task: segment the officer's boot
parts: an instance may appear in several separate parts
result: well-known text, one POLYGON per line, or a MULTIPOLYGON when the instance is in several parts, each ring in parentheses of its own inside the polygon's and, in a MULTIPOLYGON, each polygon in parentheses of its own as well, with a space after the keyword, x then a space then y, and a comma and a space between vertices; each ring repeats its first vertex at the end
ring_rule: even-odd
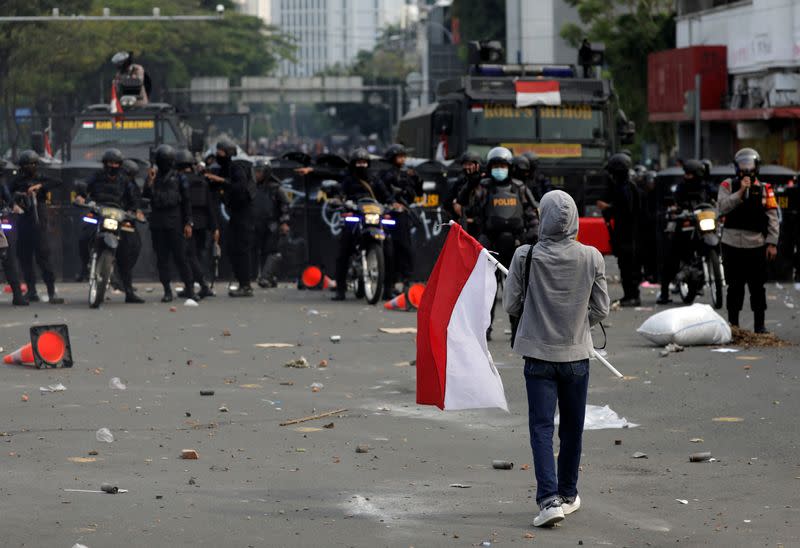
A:
POLYGON ((162 284, 163 286, 164 294, 161 300, 162 303, 168 303, 173 301, 173 295, 171 287, 171 285, 167 283, 168 284, 162 284))
POLYGON ((12 305, 17 306, 28 306, 29 303, 22 291, 19 282, 11 284, 13 296, 12 305))
POLYGON ((754 311, 754 332, 758 334, 767 334, 769 333, 765 327, 765 313, 764 309, 759 311, 754 311))
POLYGON ((29 303, 35 303, 40 302, 40 298, 36 287, 34 283, 27 283, 28 288, 25 297, 29 303))
POLYGON ((55 290, 55 286, 53 282, 47 282, 47 290, 49 299, 49 304, 55 305, 64 304, 64 299, 58 296, 55 290))
POLYGON ((732 327, 738 327, 739 325, 739 315, 740 311, 738 310, 729 309, 728 311, 729 323, 732 327))
POLYGON ((141 304, 145 302, 142 298, 137 295, 132 285, 126 283, 125 290, 125 302, 133 304, 141 304))
POLYGON ((201 279, 200 284, 200 290, 197 296, 202 299, 209 297, 214 297, 215 295, 213 290, 205 279, 201 279))

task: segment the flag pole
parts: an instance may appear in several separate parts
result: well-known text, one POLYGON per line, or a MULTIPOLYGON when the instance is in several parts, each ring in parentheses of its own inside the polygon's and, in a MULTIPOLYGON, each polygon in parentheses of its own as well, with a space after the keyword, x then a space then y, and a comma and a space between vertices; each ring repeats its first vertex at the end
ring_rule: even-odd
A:
MULTIPOLYGON (((593 355, 603 365, 614 375, 618 378, 623 378, 623 375, 595 349, 592 348, 593 355)), ((508 277, 508 269, 503 265, 487 250, 486 258, 505 276, 508 277)), ((452 219, 449 223, 451 225, 456 224, 452 219)))

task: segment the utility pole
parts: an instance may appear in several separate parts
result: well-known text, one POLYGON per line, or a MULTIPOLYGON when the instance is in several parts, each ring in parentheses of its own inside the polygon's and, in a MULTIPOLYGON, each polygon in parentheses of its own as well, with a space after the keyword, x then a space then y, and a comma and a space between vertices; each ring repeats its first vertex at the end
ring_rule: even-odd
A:
POLYGON ((700 159, 702 154, 701 147, 701 74, 695 74, 695 81, 694 106, 694 153, 695 158, 700 159))

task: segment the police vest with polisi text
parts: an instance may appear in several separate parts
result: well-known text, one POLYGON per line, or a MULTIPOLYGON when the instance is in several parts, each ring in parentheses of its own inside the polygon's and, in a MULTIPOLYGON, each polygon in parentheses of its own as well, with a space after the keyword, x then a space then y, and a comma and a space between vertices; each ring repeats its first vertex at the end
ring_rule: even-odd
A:
MULTIPOLYGON (((743 198, 742 203, 733 210, 725 215, 724 227, 728 228, 751 231, 766 234, 768 226, 767 209, 776 209, 777 203, 770 185, 765 182, 758 185, 751 185, 748 198, 743 198)), ((741 187, 739 178, 723 181, 723 185, 730 185, 731 193, 738 192, 741 187)))
POLYGON ((155 182, 152 192, 152 207, 155 209, 168 209, 176 207, 180 204, 181 197, 180 190, 181 179, 175 171, 170 171, 164 178, 155 182))
POLYGON ((517 233, 522 231, 524 227, 522 198, 519 189, 511 180, 506 184, 490 184, 487 190, 488 194, 484 208, 484 226, 486 231, 492 233, 508 232, 517 233))

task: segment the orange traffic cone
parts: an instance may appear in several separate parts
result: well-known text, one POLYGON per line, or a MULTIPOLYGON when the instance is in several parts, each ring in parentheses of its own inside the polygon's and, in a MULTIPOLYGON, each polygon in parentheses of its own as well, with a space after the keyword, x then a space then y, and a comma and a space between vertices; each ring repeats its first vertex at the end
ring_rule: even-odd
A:
MULTIPOLYGON (((12 289, 10 285, 6 284, 3 289, 4 293, 8 294, 12 294, 12 289)), ((27 285, 23 282, 20 286, 21 291, 24 293, 28 292, 27 291, 27 285)))
POLYGON ((303 272, 301 276, 301 280, 303 284, 306 288, 313 289, 317 287, 323 279, 323 275, 321 270, 315 266, 308 266, 303 272))
POLYGON ((323 278, 323 289, 335 289, 337 284, 336 283, 336 282, 326 275, 323 278))
POLYGON ((31 365, 35 364, 33 351, 31 342, 20 348, 4 357, 4 363, 10 365, 31 365))
POLYGON ((420 307, 419 306, 425 289, 425 285, 421 283, 413 284, 407 291, 408 296, 408 300, 415 309, 420 307))
POLYGON ((403 293, 389 301, 384 304, 384 308, 387 310, 398 310, 407 311, 409 310, 408 303, 405 293, 403 293))

